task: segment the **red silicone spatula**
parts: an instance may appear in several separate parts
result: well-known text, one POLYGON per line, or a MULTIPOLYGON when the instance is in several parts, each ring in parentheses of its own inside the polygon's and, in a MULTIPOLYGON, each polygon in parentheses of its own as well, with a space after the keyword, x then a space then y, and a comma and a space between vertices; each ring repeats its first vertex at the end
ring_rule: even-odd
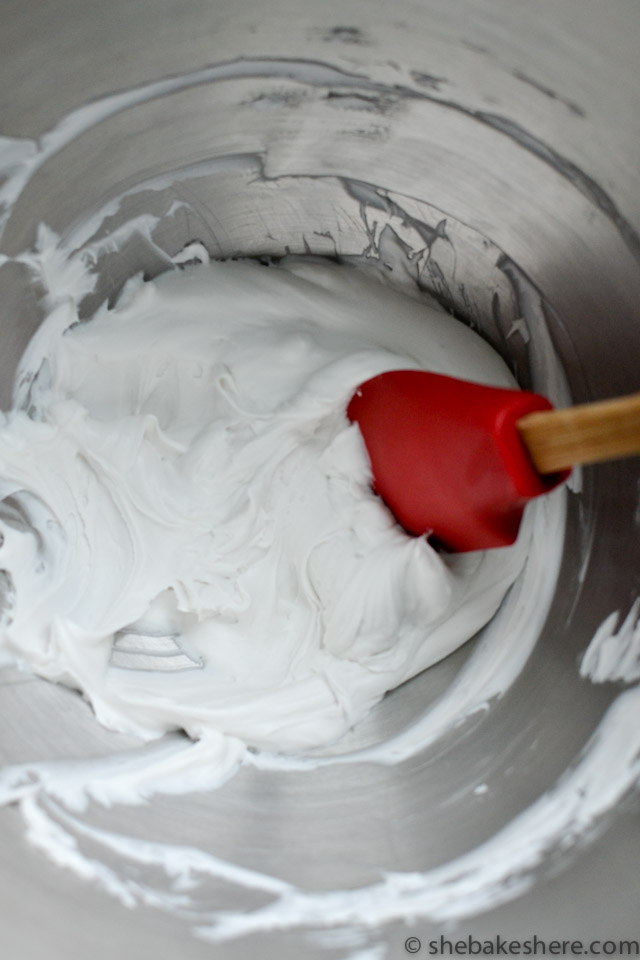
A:
POLYGON ((550 491, 568 477, 571 466, 640 453, 640 394, 556 411, 546 398, 534 393, 483 386, 436 374, 412 370, 386 372, 362 384, 351 399, 347 411, 348 417, 359 424, 370 459, 375 489, 404 528, 415 535, 431 535, 450 551, 461 552, 509 545, 515 541, 526 501, 550 491))

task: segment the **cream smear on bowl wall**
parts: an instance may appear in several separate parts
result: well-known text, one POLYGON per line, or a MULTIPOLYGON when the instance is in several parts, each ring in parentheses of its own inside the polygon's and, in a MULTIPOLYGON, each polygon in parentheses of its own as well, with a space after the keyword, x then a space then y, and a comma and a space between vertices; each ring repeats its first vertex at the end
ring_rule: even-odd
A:
MULTIPOLYGON (((99 886, 130 908, 142 903, 177 915, 199 937, 218 942, 261 931, 338 927, 372 932, 398 919, 456 920, 488 910, 529 890, 538 867, 560 847, 587 839, 640 777, 639 690, 622 689, 580 755, 539 799, 479 845, 425 872, 383 872, 376 882, 355 889, 311 890, 199 849, 99 828, 84 818, 90 804, 138 806, 165 794, 215 791, 245 768, 306 778, 322 767, 370 764, 398 768, 506 694, 528 661, 549 610, 562 554, 567 491, 561 490, 529 506, 518 543, 506 550, 446 557, 400 531, 370 489, 366 455, 343 410, 355 386, 380 371, 413 366, 506 386, 515 381, 497 352, 418 290, 400 295, 387 283, 387 268, 412 272, 433 243, 446 241, 446 225, 435 223, 421 253, 410 248, 420 223, 366 184, 346 183, 371 240, 356 263, 339 265, 290 257, 278 264, 214 262, 200 240, 169 254, 157 239, 164 219, 181 216, 190 201, 172 201, 162 215, 140 213, 110 230, 109 221, 139 192, 161 193, 171 181, 169 174, 129 188, 60 236, 43 223, 33 247, 0 255, 0 265, 26 269, 47 316, 27 347, 16 375, 12 408, 0 421, 2 655, 5 670, 25 670, 83 692, 102 726, 140 739, 140 745, 104 758, 47 759, 7 766, 0 772, 0 802, 19 805, 29 840, 56 864, 99 886), (452 684, 420 717, 380 742, 351 751, 339 741, 391 691, 483 630, 452 684), (124 251, 132 237, 142 237, 166 271, 150 282, 133 275, 116 297, 83 316, 79 304, 98 289, 100 257, 124 251), (210 879, 265 895, 266 902, 252 909, 221 909, 201 895, 210 879), (377 205, 410 233, 404 245, 372 215, 377 205), (158 869, 167 882, 154 887, 158 869)), ((77 137, 133 106, 218 79, 247 74, 278 75, 276 62, 226 65, 105 98, 71 113, 38 142, 0 140, 2 226, 42 166, 77 137)), ((576 671, 595 683, 637 680, 640 638, 636 605, 622 623, 615 613, 602 624, 576 671)), ((540 336, 533 351, 534 384, 558 404, 570 399, 551 339, 540 336)), ((539 294, 515 266, 505 261, 502 272, 518 292, 523 313, 509 334, 528 341, 528 322, 546 327, 539 294)), ((296 68, 311 88, 332 82, 356 90, 361 82, 315 63, 296 68)), ((264 169, 264 158, 232 156, 229 169, 264 169)), ((204 173, 202 165, 180 172, 185 183, 204 173)))

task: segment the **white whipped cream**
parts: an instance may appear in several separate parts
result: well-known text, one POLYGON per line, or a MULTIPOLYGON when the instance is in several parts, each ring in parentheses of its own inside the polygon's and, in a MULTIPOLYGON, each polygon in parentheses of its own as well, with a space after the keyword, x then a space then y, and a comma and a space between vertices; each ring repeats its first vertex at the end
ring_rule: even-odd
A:
POLYGON ((507 387, 514 382, 501 359, 467 327, 423 302, 399 294, 352 268, 299 262, 283 268, 244 262, 206 264, 170 272, 151 283, 131 280, 113 310, 104 305, 90 322, 80 324, 68 301, 55 309, 32 340, 16 377, 15 406, 0 429, 1 491, 13 514, 0 515, 3 566, 10 581, 1 645, 41 676, 82 689, 103 725, 149 739, 182 729, 195 739, 223 735, 276 752, 298 751, 334 742, 389 691, 448 654, 486 625, 522 568, 528 547, 527 531, 513 548, 461 556, 441 556, 425 540, 406 536, 371 489, 368 463, 358 428, 345 418, 346 403, 359 383, 386 369, 417 367, 507 387))
MULTIPOLYGON (((351 889, 314 892, 207 852, 204 847, 177 845, 162 834, 135 838, 129 824, 130 804, 142 804, 155 794, 215 789, 241 765, 253 767, 269 783, 274 770, 302 780, 323 764, 398 764, 419 754, 508 690, 532 652, 548 613, 562 551, 565 493, 560 490, 528 507, 521 539, 511 553, 515 567, 529 549, 522 572, 449 688, 413 722, 372 746, 359 749, 358 730, 324 751, 275 753, 284 731, 274 729, 269 750, 247 750, 245 739, 208 727, 196 743, 176 734, 134 750, 128 738, 102 732, 70 694, 78 710, 54 716, 49 754, 27 763, 19 748, 6 752, 17 764, 0 769, 0 805, 19 803, 27 838, 52 861, 132 907, 143 904, 179 917, 201 936, 216 942, 252 932, 333 927, 334 946, 358 947, 390 920, 403 918, 445 920, 471 916, 517 897, 533 883, 536 868, 569 846, 588 842, 639 778, 638 690, 620 692, 578 759, 538 800, 481 844, 424 873, 385 873, 382 882, 351 889), (261 891, 273 900, 263 908, 247 910, 242 899, 224 914, 216 902, 197 907, 211 877, 243 891, 261 891), (92 804, 116 807, 113 827, 97 829, 88 816, 92 804), (78 717, 73 737, 65 735, 78 717)), ((159 189, 231 166, 251 170, 251 183, 263 175, 303 180, 304 170, 284 164, 276 148, 219 158, 137 183, 99 209, 86 209, 61 239, 42 225, 34 249, 20 250, 9 240, 0 253, 0 265, 27 267, 51 314, 22 364, 28 379, 18 386, 16 411, 2 419, 2 462, 20 465, 21 472, 3 486, 3 559, 11 555, 11 572, 0 576, 2 687, 24 677, 6 662, 38 658, 40 673, 86 688, 102 722, 154 736, 172 721, 159 697, 162 683, 175 696, 191 684, 200 685, 210 666, 197 667, 202 650, 185 642, 194 620, 177 606, 185 597, 165 588, 146 616, 134 609, 123 627, 117 627, 125 589, 133 608, 144 603, 127 589, 140 573, 140 541, 124 544, 119 536, 131 519, 117 510, 136 489, 134 479, 101 487, 103 508, 114 521, 110 526, 98 510, 85 530, 70 517, 90 519, 86 503, 49 468, 55 446, 69 454, 91 420, 104 430, 107 424, 89 407, 90 384, 71 384, 72 404, 52 403, 54 383, 43 358, 66 358, 95 332, 118 319, 153 291, 165 301, 177 275, 153 285, 130 285, 126 300, 91 324, 71 330, 81 296, 95 290, 102 254, 121 248, 133 233, 142 236, 160 263, 178 262, 153 233, 161 217, 143 212, 113 231, 104 226, 130 194, 159 189), (106 536, 97 555, 103 579, 94 585, 101 607, 80 602, 91 578, 87 561, 100 529, 106 536), (39 411, 40 423, 24 416, 32 399, 39 411), (38 370, 37 382, 29 398, 29 381, 38 370), (148 683, 141 703, 136 686, 148 683), (69 549, 67 537, 73 537, 79 555, 69 549), (100 620, 104 635, 90 632, 100 620), (61 619, 51 613, 61 603, 61 619), (18 622, 28 627, 17 637, 18 622)), ((252 60, 233 62, 148 84, 78 107, 36 141, 0 137, 0 232, 10 223, 15 205, 25 204, 29 219, 41 215, 24 190, 60 150, 104 121, 139 105, 202 84, 258 77, 322 88, 335 84, 367 90, 366 80, 319 64, 252 60)), ((430 369, 436 344, 422 357, 431 320, 420 306, 420 324, 395 324, 389 311, 373 336, 385 288, 369 288, 352 272, 320 269, 297 266, 276 273, 292 290, 308 276, 315 296, 328 305, 321 322, 331 324, 335 302, 326 288, 349 276, 348 286, 366 298, 359 316, 368 323, 357 350, 388 349, 430 369)), ((526 342, 535 387, 560 405, 569 401, 560 364, 546 326, 547 303, 509 260, 501 265, 522 311, 511 332, 526 342)), ((404 271, 414 278, 423 256, 424 237, 412 234, 403 211, 408 198, 395 194, 399 215, 373 187, 364 197, 363 184, 345 180, 344 208, 363 223, 363 258, 390 262, 389 235, 402 235, 410 253, 404 271)), ((582 663, 582 674, 595 681, 637 679, 637 613, 618 626, 618 614, 606 619, 582 663)), ((139 429, 140 446, 178 478, 179 449, 162 429, 139 429)), ((164 546, 176 520, 169 499, 150 498, 157 517, 135 516, 150 532, 165 508, 164 546)), ((463 585, 478 557, 449 558, 442 579, 463 585)), ((80 462, 68 474, 72 484, 84 478, 83 496, 101 485, 80 462)), ((119 444, 101 462, 116 473, 127 459, 119 444)), ((171 566, 165 546, 152 555, 154 573, 171 566)), ((455 372, 474 380, 473 358, 462 349, 455 361, 471 365, 455 372)), ((583 533, 581 582, 595 542, 583 533)), ((293 682, 282 680, 291 719, 302 705, 289 698, 293 682)), ((363 688, 351 685, 352 703, 365 710, 363 688)), ((420 655, 439 655, 424 633, 420 655)), ((383 523, 366 527, 369 537, 384 537, 383 523)), ((166 388, 163 393, 173 410, 183 400, 166 388)), ((363 476, 352 461, 351 481, 363 486, 363 476)), ((128 364, 141 374, 152 354, 143 351, 142 364, 128 364)), ((369 585, 384 583, 371 562, 369 585)), ((173 199, 166 216, 189 204, 173 199)), ((329 737, 328 713, 316 729, 329 737)), ((491 268, 499 251, 490 244, 487 263, 491 268)), ((470 775, 469 786, 480 798, 480 783, 470 775)), ((277 272, 256 267, 263 281, 277 272)), ((150 495, 141 475, 136 491, 150 495)), ((335 709, 336 727, 349 721, 335 709)), ((121 359, 133 344, 118 343, 121 359)), ((484 560, 474 577, 488 576, 484 560)), ((239 720, 227 703, 226 720, 239 720)), ((102 379, 93 389, 114 389, 102 379)), ((182 470, 183 496, 190 479, 182 470)), ((326 249, 316 235, 313 250, 326 249)), ((443 212, 431 210, 434 225, 443 212)), ((455 220, 446 230, 455 239, 455 220)))

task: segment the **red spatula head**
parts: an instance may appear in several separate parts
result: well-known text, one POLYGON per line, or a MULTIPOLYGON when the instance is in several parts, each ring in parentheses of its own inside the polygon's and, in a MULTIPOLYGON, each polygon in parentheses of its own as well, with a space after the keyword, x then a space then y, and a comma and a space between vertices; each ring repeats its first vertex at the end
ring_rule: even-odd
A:
POLYGON ((359 424, 370 459, 375 489, 404 528, 414 535, 431 535, 450 551, 462 552, 510 545, 516 538, 524 508, 528 500, 547 492, 567 478, 567 473, 541 476, 535 469, 515 427, 518 420, 527 413, 553 408, 547 399, 535 393, 482 386, 440 375, 411 370, 386 372, 362 384, 350 401, 346 415, 359 424))

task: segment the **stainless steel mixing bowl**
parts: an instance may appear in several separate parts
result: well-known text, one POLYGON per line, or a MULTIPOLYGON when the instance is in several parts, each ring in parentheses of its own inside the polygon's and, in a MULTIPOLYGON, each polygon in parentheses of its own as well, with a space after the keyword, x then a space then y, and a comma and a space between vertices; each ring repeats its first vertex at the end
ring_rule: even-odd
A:
MULTIPOLYGON (((523 383, 543 381, 547 327, 576 401, 638 390, 640 378, 640 284, 639 67, 640 9, 634 0, 399 0, 385 6, 358 0, 264 0, 162 0, 62 0, 4 1, 1 15, 0 134, 15 139, 21 158, 41 150, 7 223, 0 251, 9 257, 35 247, 41 221, 80 247, 87 214, 108 211, 97 238, 137 216, 154 215, 152 243, 140 232, 119 250, 101 246, 98 289, 81 304, 84 317, 136 271, 155 276, 188 241, 200 240, 213 256, 308 254, 370 259, 402 285, 419 283, 487 337, 512 363, 523 383), (519 325, 532 289, 540 299, 538 318, 519 325)), ((618 691, 612 683, 597 687, 579 677, 577 663, 601 621, 615 609, 627 613, 639 584, 638 459, 588 470, 581 493, 571 494, 561 571, 546 624, 522 674, 504 697, 419 756, 396 767, 368 765, 329 767, 306 776, 245 770, 213 797, 159 798, 148 808, 95 811, 95 821, 142 836, 208 847, 218 855, 316 890, 364 886, 385 870, 426 870, 484 841, 541 795, 574 760, 618 691)), ((215 948, 232 957, 346 956, 345 945, 305 940, 304 929, 255 935, 214 947, 191 936, 184 921, 148 907, 128 910, 93 886, 54 866, 28 844, 15 809, 1 811, 0 945, 4 958, 209 957, 215 948)), ((587 840, 546 859, 526 893, 457 927, 476 936, 615 938, 638 937, 638 805, 631 796, 587 840)), ((0 757, 4 762, 105 753, 130 741, 98 729, 78 695, 13 673, 5 674, 0 703, 0 757)), ((43 314, 25 265, 11 261, 0 269, 0 394, 7 405, 16 362, 43 314)), ((466 662, 471 645, 386 698, 349 744, 371 743, 402 729, 432 704, 466 662)), ((388 944, 388 957, 404 957, 407 935, 426 940, 450 928, 432 921, 390 923, 367 942, 388 944)), ((222 908, 255 905, 261 897, 214 883, 209 898, 222 908)))

